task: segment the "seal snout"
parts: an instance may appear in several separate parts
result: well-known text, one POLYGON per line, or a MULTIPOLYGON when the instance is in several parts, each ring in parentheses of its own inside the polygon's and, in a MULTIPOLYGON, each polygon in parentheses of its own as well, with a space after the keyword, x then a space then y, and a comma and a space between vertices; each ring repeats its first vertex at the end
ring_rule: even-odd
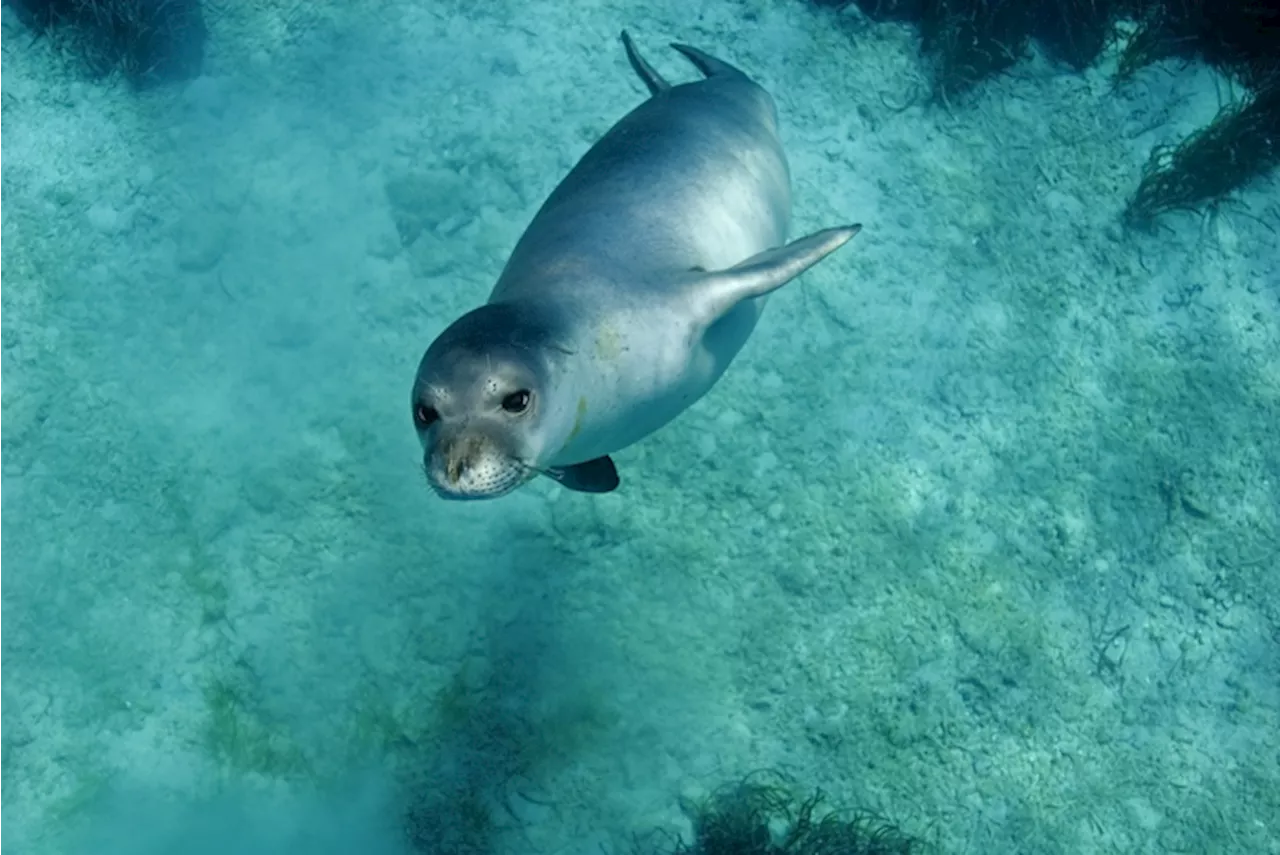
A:
POLYGON ((476 436, 464 436, 453 442, 449 443, 445 451, 444 468, 447 481, 452 486, 458 486, 464 475, 474 468, 477 461, 483 454, 485 444, 481 438, 476 436))
POLYGON ((429 482, 438 494, 445 498, 462 499, 492 498, 510 492, 526 480, 526 468, 485 435, 467 432, 444 438, 426 449, 424 465, 429 482))

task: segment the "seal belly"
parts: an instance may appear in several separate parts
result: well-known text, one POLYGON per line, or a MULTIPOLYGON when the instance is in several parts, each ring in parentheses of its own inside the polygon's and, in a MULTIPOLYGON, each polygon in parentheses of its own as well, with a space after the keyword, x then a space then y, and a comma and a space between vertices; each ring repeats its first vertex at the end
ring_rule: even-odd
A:
POLYGON ((572 414, 560 413, 560 421, 573 424, 552 460, 552 465, 566 465, 614 453, 659 430, 708 392, 717 382, 751 334, 759 315, 759 301, 750 301, 735 308, 700 337, 691 338, 689 318, 662 303, 600 318, 592 326, 592 340, 575 348, 571 385, 581 393, 572 414))

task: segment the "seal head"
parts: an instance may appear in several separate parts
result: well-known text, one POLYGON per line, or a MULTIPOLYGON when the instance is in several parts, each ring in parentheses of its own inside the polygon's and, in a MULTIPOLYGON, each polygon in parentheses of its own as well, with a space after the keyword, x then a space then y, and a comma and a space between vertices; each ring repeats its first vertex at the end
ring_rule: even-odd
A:
POLYGON ((505 495, 539 473, 534 464, 541 452, 538 427, 555 353, 554 328, 544 314, 522 305, 491 302, 456 319, 430 346, 421 360, 411 398, 412 417, 424 452, 423 466, 431 486, 441 496, 454 499, 481 499, 505 495))

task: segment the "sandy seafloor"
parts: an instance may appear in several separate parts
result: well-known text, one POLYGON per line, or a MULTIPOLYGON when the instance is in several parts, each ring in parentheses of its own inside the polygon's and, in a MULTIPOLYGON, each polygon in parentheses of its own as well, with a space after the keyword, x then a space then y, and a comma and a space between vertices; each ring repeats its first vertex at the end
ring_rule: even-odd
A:
POLYGON ((1226 84, 1200 65, 1160 64, 1113 92, 1108 59, 1081 76, 1034 58, 944 109, 918 97, 926 79, 914 32, 788 2, 603 2, 213 4, 204 78, 139 96, 118 80, 91 83, 5 14, 3 40, 3 797, 6 852, 406 852, 397 820, 415 802, 420 841, 492 810, 480 842, 494 852, 623 853, 633 833, 656 827, 688 833, 678 802, 761 767, 778 767, 840 804, 877 808, 949 853, 1280 852, 1280 182, 1258 181, 1215 216, 1171 215, 1154 234, 1123 232, 1117 218, 1152 145, 1175 140, 1213 116, 1226 84), (499 503, 443 504, 425 487, 406 395, 421 351, 450 318, 481 301, 536 206, 588 144, 643 96, 616 38, 624 25, 669 77, 693 76, 666 41, 684 40, 735 61, 776 93, 795 178, 795 234, 854 219, 866 225, 854 242, 774 297, 754 338, 717 389, 670 428, 617 456, 624 488, 608 497, 577 496, 540 482, 499 503))

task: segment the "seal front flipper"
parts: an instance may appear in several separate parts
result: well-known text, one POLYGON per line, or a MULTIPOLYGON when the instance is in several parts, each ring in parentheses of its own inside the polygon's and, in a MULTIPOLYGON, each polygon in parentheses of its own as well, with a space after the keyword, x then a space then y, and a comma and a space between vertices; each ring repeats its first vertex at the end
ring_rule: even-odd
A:
POLYGON ((620 479, 613 461, 607 455, 581 463, 544 470, 544 473, 569 489, 580 492, 597 493, 606 493, 614 490, 620 485, 620 479))
POLYGON ((762 296, 775 290, 801 274, 843 245, 860 231, 862 225, 857 224, 823 230, 758 254, 728 269, 701 274, 692 282, 691 289, 697 317, 708 327, 744 300, 762 296))

